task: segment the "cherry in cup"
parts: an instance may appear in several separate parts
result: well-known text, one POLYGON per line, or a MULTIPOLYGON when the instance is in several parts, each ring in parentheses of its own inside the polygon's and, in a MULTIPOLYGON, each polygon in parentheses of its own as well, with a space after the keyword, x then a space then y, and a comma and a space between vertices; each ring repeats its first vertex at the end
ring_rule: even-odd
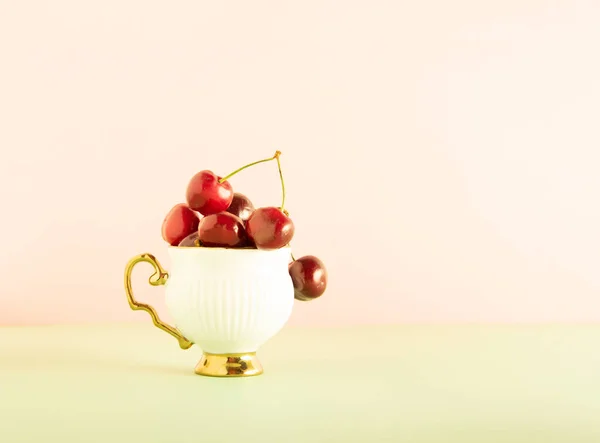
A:
POLYGON ((295 229, 293 222, 282 210, 276 207, 263 207, 255 210, 247 221, 246 226, 249 238, 251 239, 258 249, 278 249, 288 245, 293 237, 295 229))
POLYGON ((203 217, 198 226, 198 239, 201 246, 210 247, 217 247, 236 248, 243 247, 248 245, 248 240, 245 228, 243 222, 239 217, 227 212, 220 212, 222 213, 213 214, 203 217))
POLYGON ((218 213, 226 210, 230 205, 233 199, 233 191, 229 182, 216 175, 213 171, 203 170, 194 175, 188 184, 186 195, 188 205, 191 209, 199 212, 204 215, 208 215, 218 213))
POLYGON ((199 212, 203 215, 215 214, 227 210, 233 201, 234 195, 232 187, 227 180, 245 169, 257 164, 277 159, 279 164, 279 155, 281 154, 278 150, 274 156, 266 159, 259 160, 241 167, 224 177, 220 177, 210 170, 203 170, 195 174, 189 182, 186 192, 186 199, 189 207, 195 211, 199 212))
POLYGON ((246 222, 255 209, 254 206, 249 198, 243 194, 237 192, 234 193, 232 201, 226 212, 228 212, 239 217, 242 221, 246 222))
POLYGON ((192 233, 183 239, 178 245, 178 246, 185 247, 195 247, 200 246, 199 239, 199 235, 197 230, 192 233))
POLYGON ((194 211, 184 204, 177 204, 167 214, 163 221, 161 232, 163 239, 172 246, 176 246, 185 238, 192 233, 197 231, 199 221, 199 217, 194 211))
POLYGON ((282 193, 282 198, 281 207, 262 207, 255 210, 250 216, 246 224, 248 236, 258 249, 278 249, 288 245, 293 237, 295 229, 294 223, 284 209, 286 192, 279 157, 281 153, 277 151, 274 157, 277 161, 280 178, 282 193))

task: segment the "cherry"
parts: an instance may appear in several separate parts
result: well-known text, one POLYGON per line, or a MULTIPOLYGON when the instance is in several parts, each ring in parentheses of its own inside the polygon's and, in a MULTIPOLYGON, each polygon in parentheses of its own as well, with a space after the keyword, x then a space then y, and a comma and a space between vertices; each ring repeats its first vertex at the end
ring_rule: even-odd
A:
POLYGON ((246 223, 246 228, 250 241, 254 244, 256 248, 268 250, 281 248, 289 244, 294 234, 294 225, 284 208, 286 192, 281 166, 280 159, 281 152, 277 151, 272 159, 276 159, 279 173, 282 191, 282 202, 280 208, 274 207, 264 207, 256 209, 249 217, 246 223))
POLYGON ((249 237, 254 243, 258 249, 278 249, 289 244, 294 234, 294 225, 292 221, 280 208, 274 207, 263 207, 255 210, 251 215, 246 223, 246 229, 249 237))
POLYGON ((252 203, 248 197, 243 194, 239 193, 234 193, 233 199, 227 211, 232 214, 237 216, 245 222, 250 216, 255 209, 252 203))
POLYGON ((229 247, 233 248, 247 246, 247 234, 243 222, 239 217, 227 212, 221 212, 209 215, 201 219, 198 228, 198 238, 202 246, 211 247, 229 247))
POLYGON ((327 284, 327 271, 322 261, 315 256, 309 255, 300 258, 289 264, 288 269, 294 285, 296 299, 302 301, 308 301, 313 300, 319 297, 325 292, 327 284))
POLYGON ((227 210, 231 204, 233 199, 233 191, 231 186, 227 180, 245 169, 260 163, 271 161, 277 159, 279 166, 279 159, 280 151, 276 151, 273 157, 268 158, 253 162, 237 169, 224 177, 217 176, 215 173, 209 170, 203 170, 194 175, 190 181, 187 188, 186 195, 187 201, 190 208, 204 215, 209 215, 219 213, 227 210))
POLYGON ((226 210, 231 204, 233 197, 233 191, 230 183, 208 170, 203 170, 193 176, 188 185, 186 193, 187 202, 190 208, 204 215, 215 214, 226 210))
POLYGON ((178 245, 178 246, 183 247, 196 247, 200 246, 199 241, 199 235, 197 230, 195 230, 195 231, 183 239, 178 245))
POLYGON ((170 210, 164 219, 161 230, 162 238, 172 246, 178 245, 183 239, 191 233, 197 230, 199 222, 199 217, 194 211, 184 204, 177 204, 170 210))

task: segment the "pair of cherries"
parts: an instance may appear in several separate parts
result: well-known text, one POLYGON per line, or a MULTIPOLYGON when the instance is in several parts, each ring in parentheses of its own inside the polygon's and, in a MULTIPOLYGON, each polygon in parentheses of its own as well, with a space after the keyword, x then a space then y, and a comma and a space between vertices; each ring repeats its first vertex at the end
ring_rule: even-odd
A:
MULTIPOLYGON (((172 246, 191 247, 251 248, 267 250, 279 249, 289 244, 294 234, 294 224, 283 207, 285 200, 285 190, 279 159, 280 151, 274 157, 249 164, 223 178, 208 170, 201 171, 194 175, 188 185, 186 193, 187 204, 177 204, 167 214, 162 225, 162 238, 172 246), (254 164, 277 159, 282 184, 283 198, 282 207, 262 207, 256 209, 248 197, 240 193, 234 193, 232 187, 227 178, 254 164)), ((327 283, 327 273, 323 262, 314 256, 306 256, 293 260, 289 265, 289 270, 295 289, 295 299, 307 301, 320 297, 324 293, 327 283)))

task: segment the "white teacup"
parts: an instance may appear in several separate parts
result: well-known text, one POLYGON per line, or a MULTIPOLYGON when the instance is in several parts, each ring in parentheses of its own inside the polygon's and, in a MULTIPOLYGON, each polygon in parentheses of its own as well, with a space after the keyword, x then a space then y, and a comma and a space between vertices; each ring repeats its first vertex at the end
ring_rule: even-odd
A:
POLYGON ((132 258, 125 269, 125 287, 130 307, 135 310, 144 310, 150 313, 155 325, 177 338, 182 349, 188 349, 195 343, 202 349, 203 355, 195 370, 196 374, 216 376, 244 376, 261 374, 263 370, 256 356, 258 348, 281 330, 290 317, 294 301, 293 284, 288 272, 288 265, 291 260, 290 247, 273 250, 210 248, 206 247, 168 247, 173 267, 168 275, 153 255, 146 253, 132 258), (165 285, 167 307, 175 323, 175 327, 164 324, 151 306, 136 301, 133 296, 131 284, 131 274, 134 266, 140 262, 149 262, 156 270, 149 280, 152 286, 165 285))

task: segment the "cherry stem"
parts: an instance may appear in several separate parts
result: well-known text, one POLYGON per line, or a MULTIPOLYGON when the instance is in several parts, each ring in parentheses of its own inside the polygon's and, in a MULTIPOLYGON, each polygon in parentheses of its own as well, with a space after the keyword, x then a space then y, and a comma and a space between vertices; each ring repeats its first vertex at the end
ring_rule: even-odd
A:
POLYGON ((222 183, 243 170, 252 166, 277 159, 277 161, 280 154, 282 154, 278 150, 272 157, 253 162, 242 167, 237 169, 219 180, 219 183, 222 183))
POLYGON ((277 151, 275 155, 275 157, 277 161, 278 169, 280 177, 282 192, 282 196, 281 211, 285 213, 287 212, 284 208, 286 194, 284 181, 281 167, 280 158, 281 152, 277 151))

